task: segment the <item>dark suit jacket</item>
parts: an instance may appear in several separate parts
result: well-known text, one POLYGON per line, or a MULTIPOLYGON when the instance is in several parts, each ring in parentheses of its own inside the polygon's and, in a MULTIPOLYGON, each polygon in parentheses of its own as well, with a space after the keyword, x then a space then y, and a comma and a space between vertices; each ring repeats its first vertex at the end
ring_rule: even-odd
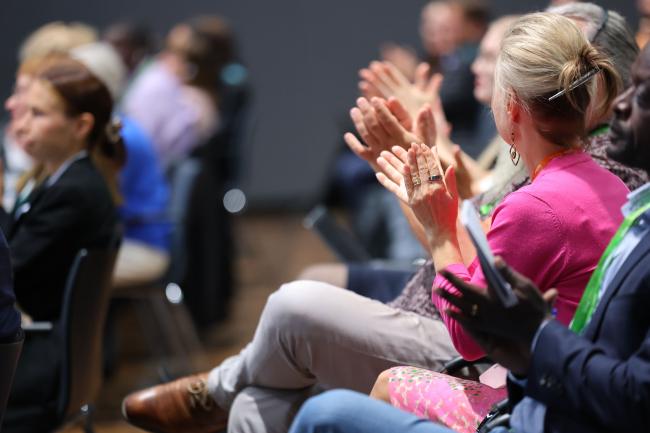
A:
POLYGON ((35 189, 27 199, 27 205, 21 203, 11 215, 4 214, 7 226, 7 236, 12 254, 16 297, 20 306, 36 320, 55 321, 55 332, 30 334, 26 338, 15 375, 2 429, 6 433, 35 433, 50 430, 56 413, 55 398, 58 391, 60 361, 60 342, 56 322, 60 314, 65 282, 75 256, 81 248, 108 246, 115 234, 118 217, 105 181, 87 156, 72 163, 59 179, 49 187, 43 185, 35 189))
POLYGON ((118 222, 117 214, 105 181, 87 156, 72 163, 57 181, 49 187, 42 185, 34 189, 27 199, 27 204, 22 204, 10 215, 5 215, 5 231, 12 255, 15 293, 19 306, 36 320, 56 320, 59 316, 66 277, 76 254, 83 247, 107 246, 118 222))
MULTIPOLYGON (((620 432, 650 432, 650 235, 646 235, 626 260, 603 296, 583 336, 579 336, 553 320, 542 330, 536 345, 524 394, 544 403, 547 407, 544 431, 553 433, 620 432)), ((510 384, 511 399, 521 398, 521 389, 510 384)))

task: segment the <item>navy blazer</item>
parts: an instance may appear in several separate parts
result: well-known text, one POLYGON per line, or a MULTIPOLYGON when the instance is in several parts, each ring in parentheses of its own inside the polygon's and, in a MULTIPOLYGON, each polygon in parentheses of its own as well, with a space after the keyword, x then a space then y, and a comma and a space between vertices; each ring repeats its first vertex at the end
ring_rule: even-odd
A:
POLYGON ((18 305, 35 320, 53 321, 59 318, 66 278, 77 253, 81 248, 108 246, 115 232, 118 218, 110 193, 102 176, 87 156, 72 163, 52 186, 42 185, 34 189, 25 202, 18 206, 11 215, 4 214, 5 231, 11 254, 14 277, 14 288, 18 305))
MULTIPOLYGON (((544 431, 551 433, 622 432, 650 432, 650 233, 643 238, 623 264, 604 294, 582 337, 555 321, 550 322, 540 333, 533 355, 527 383, 523 393, 547 406, 544 431)), ((516 400, 521 397, 521 390, 509 383, 510 398, 516 400)))

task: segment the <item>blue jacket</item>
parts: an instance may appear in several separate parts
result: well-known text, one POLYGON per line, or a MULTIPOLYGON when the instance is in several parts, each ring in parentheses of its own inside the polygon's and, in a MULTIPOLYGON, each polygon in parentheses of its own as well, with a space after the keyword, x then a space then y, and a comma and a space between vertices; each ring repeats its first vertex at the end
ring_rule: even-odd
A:
POLYGON ((167 215, 167 209, 170 197, 169 187, 156 158, 151 141, 144 131, 130 118, 126 116, 121 116, 122 126, 122 133, 127 152, 127 162, 121 173, 120 182, 124 203, 120 210, 120 216, 125 225, 125 238, 142 242, 152 247, 165 251, 169 249, 170 234, 171 228, 167 215))

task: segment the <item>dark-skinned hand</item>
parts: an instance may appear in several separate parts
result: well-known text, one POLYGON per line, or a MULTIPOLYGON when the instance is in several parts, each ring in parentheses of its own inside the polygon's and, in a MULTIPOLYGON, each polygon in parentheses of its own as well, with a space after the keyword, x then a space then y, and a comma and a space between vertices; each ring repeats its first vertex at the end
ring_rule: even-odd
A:
POLYGON ((487 291, 462 280, 446 270, 440 272, 461 294, 454 294, 437 288, 437 294, 457 308, 446 311, 449 315, 460 323, 473 337, 492 359, 519 375, 525 375, 530 362, 532 340, 539 327, 544 320, 551 317, 552 304, 557 296, 557 290, 551 289, 542 294, 530 280, 508 267, 502 259, 496 258, 496 268, 511 285, 518 300, 517 304, 511 307, 505 307, 499 299, 494 288, 488 285, 487 291))

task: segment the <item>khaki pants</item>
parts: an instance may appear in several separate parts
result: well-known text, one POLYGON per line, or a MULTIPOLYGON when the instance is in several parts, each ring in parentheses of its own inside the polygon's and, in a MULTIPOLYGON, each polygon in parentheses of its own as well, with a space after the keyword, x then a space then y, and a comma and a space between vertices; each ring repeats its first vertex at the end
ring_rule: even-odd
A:
POLYGON ((220 407, 230 409, 229 433, 249 433, 286 432, 295 413, 306 398, 322 389, 335 388, 346 388, 366 393, 370 391, 379 373, 395 365, 412 365, 436 370, 441 368, 443 363, 458 355, 442 322, 391 308, 383 304, 327 284, 313 281, 298 281, 284 285, 269 297, 253 339, 239 354, 225 360, 222 364, 211 371, 208 382, 209 391, 220 407))
POLYGON ((124 239, 119 250, 113 274, 113 287, 118 288, 142 284, 157 280, 163 276, 166 271, 169 264, 169 254, 140 242, 124 239))

